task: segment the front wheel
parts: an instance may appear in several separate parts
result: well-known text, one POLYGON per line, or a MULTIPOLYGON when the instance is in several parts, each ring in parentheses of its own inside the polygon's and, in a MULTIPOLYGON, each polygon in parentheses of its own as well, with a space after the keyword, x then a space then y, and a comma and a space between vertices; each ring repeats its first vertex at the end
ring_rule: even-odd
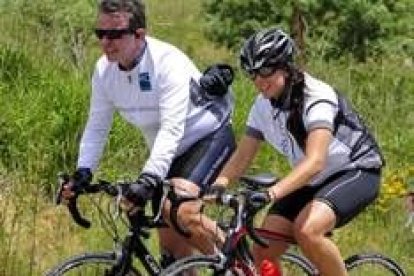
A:
MULTIPOLYGON (((56 276, 63 275, 68 276, 72 275, 83 276, 95 276, 110 275, 117 276, 122 274, 114 270, 117 260, 115 252, 105 252, 103 253, 87 253, 69 258, 69 259, 59 264, 44 275, 49 276, 56 276)), ((129 268, 127 273, 123 273, 122 275, 129 276, 140 276, 140 273, 133 268, 129 268)))
POLYGON ((316 270, 313 266, 305 257, 291 253, 287 252, 281 256, 280 260, 282 268, 283 274, 284 275, 300 276, 305 275, 311 276, 314 275, 318 275, 317 271, 316 270))
POLYGON ((378 254, 357 254, 350 257, 345 260, 346 267, 350 276, 364 275, 385 276, 404 276, 406 275, 400 266, 396 262, 389 258, 385 256, 378 254))
POLYGON ((196 273, 196 275, 239 275, 234 273, 230 270, 226 271, 221 271, 220 267, 221 265, 221 261, 220 257, 216 256, 197 255, 183 258, 173 263, 161 272, 160 276, 164 276, 185 275, 193 273, 196 273))
MULTIPOLYGON (((198 256, 192 256, 181 259, 175 262, 165 269, 160 275, 161 276, 186 275, 187 272, 197 272, 197 275, 243 276, 251 276, 258 275, 254 268, 252 268, 241 262, 236 262, 236 266, 222 270, 221 267, 221 260, 219 256, 207 256, 202 255, 198 256)), ((281 264, 284 275, 299 276, 308 276, 317 275, 311 264, 303 257, 291 253, 287 253, 281 256, 281 264)))

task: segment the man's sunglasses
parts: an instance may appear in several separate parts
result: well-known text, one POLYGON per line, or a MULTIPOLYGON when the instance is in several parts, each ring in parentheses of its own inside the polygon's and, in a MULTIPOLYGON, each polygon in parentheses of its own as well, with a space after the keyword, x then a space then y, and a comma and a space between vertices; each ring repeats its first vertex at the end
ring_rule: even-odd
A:
POLYGON ((95 34, 97 37, 97 38, 101 40, 102 39, 105 37, 110 40, 119 39, 120 39, 126 34, 131 34, 135 33, 135 31, 129 28, 126 28, 122 29, 95 29, 95 34))
POLYGON ((273 66, 271 67, 267 67, 265 66, 258 69, 252 70, 248 70, 246 71, 249 77, 254 80, 258 75, 263 78, 266 78, 271 76, 278 68, 273 66))

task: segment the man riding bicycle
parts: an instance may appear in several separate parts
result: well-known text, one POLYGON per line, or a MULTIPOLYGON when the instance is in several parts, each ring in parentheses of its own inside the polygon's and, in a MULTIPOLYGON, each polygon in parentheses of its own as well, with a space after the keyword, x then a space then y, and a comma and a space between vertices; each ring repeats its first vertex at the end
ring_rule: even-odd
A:
MULTIPOLYGON (((176 191, 195 195, 208 187, 235 147, 234 137, 230 123, 233 104, 230 93, 227 93, 233 77, 233 73, 230 67, 222 64, 213 66, 202 75, 190 59, 177 48, 147 35, 144 5, 140 0, 102 0, 99 5, 95 32, 100 44, 103 54, 97 62, 92 79, 92 89, 89 116, 80 144, 77 168, 70 182, 64 188, 63 196, 67 199, 75 195, 73 191, 80 186, 88 185, 92 178, 92 172, 97 168, 116 110, 127 121, 142 131, 150 153, 136 181, 125 190, 125 202, 140 205, 157 194, 160 180, 171 179, 176 191)), ((213 252, 213 238, 216 227, 214 222, 199 214, 199 202, 186 202, 179 208, 178 221, 191 232, 191 236, 186 238, 174 231, 172 227, 159 230, 160 242, 163 252, 176 258, 190 254, 192 249, 191 245, 204 252, 213 252)), ((170 203, 164 205, 164 218, 168 220, 170 203)))

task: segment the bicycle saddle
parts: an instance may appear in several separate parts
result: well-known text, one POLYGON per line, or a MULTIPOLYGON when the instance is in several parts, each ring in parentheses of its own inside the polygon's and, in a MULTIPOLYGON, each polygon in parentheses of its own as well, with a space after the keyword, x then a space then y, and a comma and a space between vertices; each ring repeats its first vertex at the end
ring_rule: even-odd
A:
POLYGON ((275 184, 279 179, 278 177, 270 173, 261 173, 263 174, 251 175, 245 175, 240 177, 240 181, 250 187, 254 189, 261 188, 266 188, 271 186, 275 184))

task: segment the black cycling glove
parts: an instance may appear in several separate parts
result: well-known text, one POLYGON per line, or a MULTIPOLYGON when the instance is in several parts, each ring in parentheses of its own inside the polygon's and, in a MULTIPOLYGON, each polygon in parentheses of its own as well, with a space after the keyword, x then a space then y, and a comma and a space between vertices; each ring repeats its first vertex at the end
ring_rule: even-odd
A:
POLYGON ((76 192, 79 189, 89 185, 91 183, 93 176, 93 175, 90 169, 88 168, 78 168, 73 174, 71 178, 71 181, 73 185, 71 189, 76 192))
POLYGON ((152 199, 152 198, 157 187, 161 184, 161 178, 153 174, 147 173, 143 173, 138 177, 137 181, 129 185, 124 193, 125 198, 130 201, 134 204, 138 206, 144 206, 147 200, 152 199))
POLYGON ((226 64, 216 64, 207 68, 200 79, 200 85, 202 88, 208 95, 218 97, 224 96, 228 91, 230 85, 232 84, 234 76, 234 72, 231 66, 226 64))

